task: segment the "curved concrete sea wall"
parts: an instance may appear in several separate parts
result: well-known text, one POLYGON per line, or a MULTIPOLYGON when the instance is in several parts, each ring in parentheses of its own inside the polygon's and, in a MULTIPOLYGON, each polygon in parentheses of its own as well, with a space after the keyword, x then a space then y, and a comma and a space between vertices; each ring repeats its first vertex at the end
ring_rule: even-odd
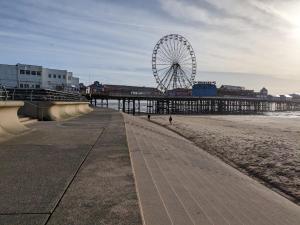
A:
POLYGON ((89 102, 52 102, 52 103, 48 110, 46 110, 44 117, 44 119, 49 120, 62 120, 82 115, 88 113, 92 111, 92 108, 89 107, 89 102))
POLYGON ((25 126, 20 123, 18 116, 18 112, 19 108, 23 106, 25 102, 19 101, 0 101, 0 141, 2 141, 14 136, 15 135, 22 133, 28 130, 25 126))
POLYGON ((59 101, 55 102, 25 102, 25 106, 21 108, 20 113, 24 115, 39 119, 40 120, 51 120, 58 121, 67 119, 85 114, 86 114, 92 111, 93 109, 89 106, 89 102, 64 102, 59 101))

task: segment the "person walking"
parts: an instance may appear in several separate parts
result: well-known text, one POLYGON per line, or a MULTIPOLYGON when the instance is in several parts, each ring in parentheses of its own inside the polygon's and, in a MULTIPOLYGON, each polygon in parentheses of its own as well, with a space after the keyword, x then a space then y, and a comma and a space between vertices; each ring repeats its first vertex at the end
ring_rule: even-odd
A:
POLYGON ((169 119, 169 123, 172 124, 172 116, 170 115, 169 119))
POLYGON ((148 114, 148 121, 150 121, 150 114, 148 114))

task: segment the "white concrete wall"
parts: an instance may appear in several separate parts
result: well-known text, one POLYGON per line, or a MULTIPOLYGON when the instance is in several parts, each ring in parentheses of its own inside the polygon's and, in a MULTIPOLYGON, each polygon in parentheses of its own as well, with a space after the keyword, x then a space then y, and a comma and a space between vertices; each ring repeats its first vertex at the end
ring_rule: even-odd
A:
POLYGON ((43 68, 42 78, 43 80, 42 84, 43 88, 47 89, 51 89, 56 90, 59 88, 66 87, 67 85, 67 73, 69 73, 65 70, 52 69, 44 68, 43 68))
POLYGON ((41 66, 27 65, 21 64, 17 64, 16 68, 17 70, 19 83, 18 86, 20 88, 32 88, 30 89, 37 88, 41 88, 42 83, 42 68, 41 66))
POLYGON ((0 85, 2 85, 9 88, 14 88, 18 86, 18 80, 17 69, 15 65, 8 65, 0 64, 0 85))

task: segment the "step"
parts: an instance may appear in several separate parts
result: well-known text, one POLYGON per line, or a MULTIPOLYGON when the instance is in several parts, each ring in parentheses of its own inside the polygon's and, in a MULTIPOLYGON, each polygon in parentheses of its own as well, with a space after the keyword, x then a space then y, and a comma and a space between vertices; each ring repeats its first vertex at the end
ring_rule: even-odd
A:
POLYGON ((27 121, 31 119, 30 117, 20 116, 19 117, 19 121, 22 123, 27 121))
POLYGON ((19 116, 19 121, 24 125, 26 125, 37 122, 38 120, 39 119, 35 119, 30 117, 23 116, 19 116))
POLYGON ((32 124, 33 123, 38 122, 38 119, 29 119, 29 120, 22 122, 20 122, 24 125, 32 124))

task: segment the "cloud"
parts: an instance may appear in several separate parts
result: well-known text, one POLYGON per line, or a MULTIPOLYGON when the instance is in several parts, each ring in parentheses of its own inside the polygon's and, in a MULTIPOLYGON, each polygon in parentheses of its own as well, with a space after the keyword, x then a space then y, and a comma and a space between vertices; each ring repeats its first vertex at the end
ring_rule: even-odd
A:
MULTIPOLYGON (((155 86, 151 68, 151 56, 154 45, 163 36, 169 33, 178 33, 183 35, 191 42, 197 57, 197 67, 199 71, 219 72, 218 82, 227 81, 224 73, 259 74, 265 74, 269 77, 299 80, 300 69, 299 65, 300 51, 300 31, 297 39, 297 10, 299 5, 298 1, 260 0, 162 0, 145 1, 135 0, 85 0, 54 0, 50 1, 28 0, 17 0, 13 1, 0 1, 0 63, 14 64, 18 62, 35 64, 70 70, 79 75, 83 80, 88 81, 91 74, 100 81, 120 83, 147 85, 155 86)), ((252 79, 251 75, 244 76, 246 82, 252 79)), ((201 79, 203 74, 199 72, 197 79, 201 79)), ((254 78, 259 79, 263 75, 259 75, 254 78)))

